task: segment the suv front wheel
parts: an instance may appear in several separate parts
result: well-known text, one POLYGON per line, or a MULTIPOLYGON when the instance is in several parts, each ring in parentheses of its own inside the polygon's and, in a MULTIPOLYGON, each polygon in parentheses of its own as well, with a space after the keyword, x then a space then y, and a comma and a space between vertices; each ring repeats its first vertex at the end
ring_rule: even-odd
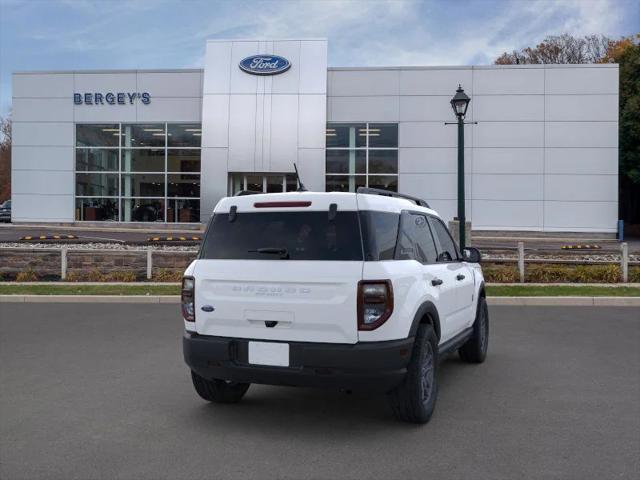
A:
POLYGON ((400 420, 413 423, 425 423, 429 421, 434 410, 437 396, 437 360, 438 342, 437 337, 431 325, 425 324, 419 327, 406 376, 404 382, 389 393, 389 400, 395 416, 400 420))
POLYGON ((251 384, 243 383, 228 382, 223 380, 215 379, 209 380, 204 378, 192 371, 191 374, 194 387, 199 396, 208 401, 218 403, 236 403, 240 401, 248 389, 251 384))

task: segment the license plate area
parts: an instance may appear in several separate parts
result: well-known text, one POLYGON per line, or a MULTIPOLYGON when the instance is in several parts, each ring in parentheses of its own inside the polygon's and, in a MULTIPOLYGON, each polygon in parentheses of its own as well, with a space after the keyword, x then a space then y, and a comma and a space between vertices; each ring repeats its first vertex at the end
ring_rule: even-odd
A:
POLYGON ((287 367, 290 365, 289 358, 289 343, 284 343, 264 342, 248 341, 248 364, 287 367))

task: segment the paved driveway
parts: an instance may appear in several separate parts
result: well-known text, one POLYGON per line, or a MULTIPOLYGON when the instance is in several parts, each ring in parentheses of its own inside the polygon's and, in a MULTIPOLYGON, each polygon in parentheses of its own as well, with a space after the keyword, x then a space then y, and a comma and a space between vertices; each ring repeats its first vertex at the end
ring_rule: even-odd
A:
POLYGON ((440 369, 441 388, 436 413, 428 426, 397 424, 383 398, 318 390, 252 386, 241 405, 208 405, 194 394, 180 354, 181 323, 176 305, 4 304, 0 304, 0 479, 52 479, 120 478, 125 479, 275 478, 364 478, 387 479, 466 478, 475 479, 572 478, 581 479, 638 478, 640 463, 640 312, 634 308, 571 308, 493 307, 490 352, 487 362, 479 366, 465 365, 452 356, 440 369))

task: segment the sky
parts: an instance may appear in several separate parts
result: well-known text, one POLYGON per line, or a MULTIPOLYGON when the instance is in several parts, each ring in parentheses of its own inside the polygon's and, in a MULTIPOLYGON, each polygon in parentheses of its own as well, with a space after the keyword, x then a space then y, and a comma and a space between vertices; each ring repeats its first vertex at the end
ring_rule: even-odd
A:
POLYGON ((231 0, 0 0, 0 115, 7 116, 11 105, 11 73, 15 71, 134 68, 202 68, 206 38, 329 38, 329 66, 422 65, 454 65, 489 64, 503 52, 534 45, 548 35, 570 33, 575 35, 602 34, 615 38, 640 32, 640 2, 636 0, 293 0, 268 1, 231 0))

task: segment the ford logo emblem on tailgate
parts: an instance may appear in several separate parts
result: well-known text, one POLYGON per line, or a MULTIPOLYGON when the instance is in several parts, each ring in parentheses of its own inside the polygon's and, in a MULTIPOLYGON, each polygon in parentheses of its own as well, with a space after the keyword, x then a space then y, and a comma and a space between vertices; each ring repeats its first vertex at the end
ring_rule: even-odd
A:
POLYGON ((250 74, 259 75, 273 75, 282 73, 289 69, 291 65, 287 59, 283 57, 275 55, 253 55, 242 60, 239 64, 240 69, 250 74))

